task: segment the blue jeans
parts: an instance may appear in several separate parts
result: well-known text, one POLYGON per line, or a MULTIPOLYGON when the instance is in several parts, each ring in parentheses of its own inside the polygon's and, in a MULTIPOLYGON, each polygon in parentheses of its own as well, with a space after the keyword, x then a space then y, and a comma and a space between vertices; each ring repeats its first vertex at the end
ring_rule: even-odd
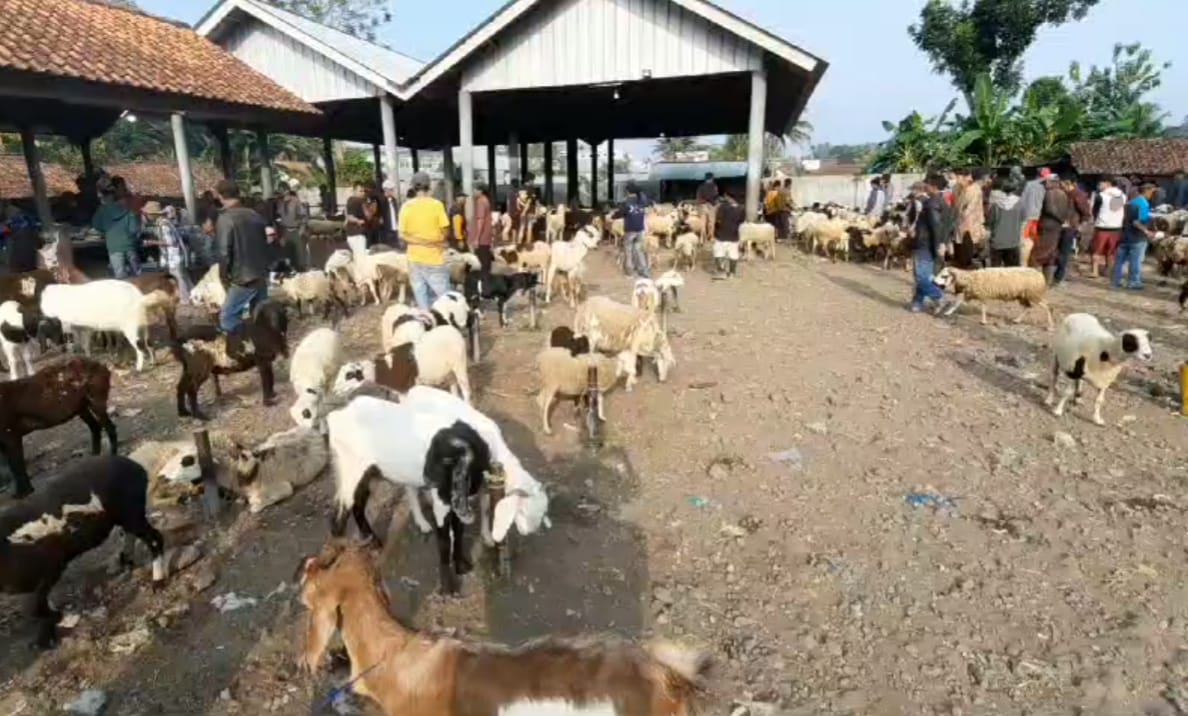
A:
POLYGON ((1112 280, 1114 288, 1122 288, 1122 277, 1124 268, 1128 268, 1128 275, 1127 279, 1129 288, 1142 288, 1142 266, 1148 244, 1146 240, 1130 242, 1124 240, 1118 246, 1112 280))
POLYGON ((450 290, 450 277, 449 268, 444 265, 430 265, 410 262, 410 281, 415 302, 418 307, 426 310, 430 309, 434 301, 450 290))
POLYGON ((254 309, 267 298, 268 289, 267 282, 262 280, 255 283, 251 286, 231 285, 226 292, 226 299, 219 317, 219 325, 222 332, 230 333, 243 324, 243 314, 246 309, 254 309))
POLYGON ((913 256, 915 286, 912 301, 912 306, 923 307, 924 299, 943 300, 944 292, 933 282, 934 264, 933 257, 929 251, 914 251, 913 256))
POLYGON ((141 274, 141 266, 138 251, 114 252, 109 251, 109 263, 115 279, 121 279, 141 274))
POLYGON ((629 273, 634 272, 639 278, 650 278, 650 271, 647 257, 643 249, 644 236, 643 232, 626 232, 623 238, 626 271, 629 273))

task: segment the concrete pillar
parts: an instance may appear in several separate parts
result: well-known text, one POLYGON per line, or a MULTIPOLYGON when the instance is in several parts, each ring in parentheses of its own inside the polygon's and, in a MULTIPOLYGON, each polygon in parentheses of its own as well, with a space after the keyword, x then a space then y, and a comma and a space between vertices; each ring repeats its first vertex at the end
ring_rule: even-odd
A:
POLYGON ((224 178, 234 180, 234 159, 231 153, 229 138, 229 134, 226 126, 220 125, 209 125, 209 131, 216 141, 218 152, 217 158, 221 172, 224 178))
POLYGON ((566 170, 567 202, 577 206, 580 202, 579 194, 577 141, 574 137, 566 140, 566 170))
POLYGON ((23 125, 20 130, 23 151, 27 169, 33 191, 38 217, 43 227, 47 227, 54 222, 48 199, 47 188, 42 170, 39 150, 36 144, 34 131, 31 126, 23 125))
POLYGON ((171 122, 176 155, 184 200, 186 209, 191 222, 195 222, 197 215, 197 205, 188 145, 185 132, 185 121, 182 113, 172 113, 171 122))
POLYGON ((270 153, 268 147, 268 133, 262 129, 257 132, 257 146, 258 156, 261 166, 261 190, 264 199, 269 199, 274 196, 272 171, 270 153))
POLYGON ((324 167, 326 174, 326 182, 330 199, 333 201, 334 206, 327 206, 323 207, 323 211, 328 215, 337 213, 337 183, 335 160, 333 149, 333 140, 328 136, 323 137, 323 157, 324 167))
POLYGON ((522 181, 521 171, 519 158, 520 158, 518 139, 517 134, 510 134, 507 150, 509 165, 509 182, 513 179, 522 181))
POLYGON ((380 145, 372 145, 373 153, 373 163, 375 179, 375 186, 377 191, 381 189, 384 178, 383 160, 382 151, 380 145))
POLYGON ((597 176, 598 162, 598 149, 597 142, 590 142, 591 164, 591 176, 590 180, 591 194, 591 206, 596 208, 598 204, 598 180, 597 176))
POLYGON ((497 194, 497 189, 501 179, 497 174, 496 147, 493 143, 486 146, 487 156, 488 184, 488 195, 492 203, 496 202, 497 194))
POLYGON ((752 71, 751 78, 751 92, 748 129, 748 142, 746 194, 745 210, 748 221, 756 221, 759 214, 760 191, 763 163, 764 128, 766 108, 766 77, 763 69, 752 71))
POLYGON ((608 146, 607 153, 608 172, 607 189, 607 201, 612 204, 616 203, 615 164, 614 139, 609 138, 607 142, 608 146))
POLYGON ((521 184, 526 184, 529 171, 528 152, 528 147, 527 142, 519 145, 520 165, 520 177, 521 184))
POLYGON ((403 198, 403 193, 400 192, 400 183, 398 159, 398 143, 393 100, 391 96, 385 93, 380 99, 381 111, 381 118, 384 146, 384 167, 386 178, 390 180, 395 184, 398 197, 403 198))
POLYGON ((453 152, 451 146, 445 146, 442 151, 442 163, 445 199, 447 206, 453 202, 455 192, 454 185, 454 169, 453 152))
POLYGON ((413 169, 414 173, 420 171, 419 154, 417 149, 413 148, 410 151, 410 156, 413 169))
POLYGON ((459 145, 461 153, 462 192, 466 196, 465 213, 467 227, 473 226, 474 188, 474 155, 473 132, 473 102, 471 92, 459 92, 458 100, 459 112, 459 145))
POLYGON ((553 142, 549 141, 544 143, 543 151, 544 173, 544 187, 543 191, 544 201, 550 205, 554 203, 554 183, 553 160, 553 142))
POLYGON ((88 137, 83 140, 79 143, 79 148, 83 164, 84 175, 89 186, 92 182, 95 174, 92 152, 92 139, 88 137))

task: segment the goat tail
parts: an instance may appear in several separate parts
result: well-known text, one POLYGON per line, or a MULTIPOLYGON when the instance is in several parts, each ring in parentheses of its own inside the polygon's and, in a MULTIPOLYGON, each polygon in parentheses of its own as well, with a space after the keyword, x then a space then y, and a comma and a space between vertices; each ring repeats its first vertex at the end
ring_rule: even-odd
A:
POLYGON ((687 688, 702 689, 713 665, 710 653, 684 646, 671 641, 660 639, 647 644, 647 652, 670 673, 670 678, 675 677, 684 683, 687 688))

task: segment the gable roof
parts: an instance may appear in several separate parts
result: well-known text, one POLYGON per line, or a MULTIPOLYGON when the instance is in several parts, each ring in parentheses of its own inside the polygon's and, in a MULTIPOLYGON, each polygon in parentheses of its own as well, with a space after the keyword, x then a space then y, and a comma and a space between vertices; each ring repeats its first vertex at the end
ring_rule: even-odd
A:
POLYGON ((401 85, 423 68, 424 63, 412 57, 375 43, 365 40, 259 0, 223 0, 212 7, 195 25, 195 31, 204 37, 214 39, 222 23, 235 11, 241 12, 258 20, 281 32, 379 87, 398 96, 404 96, 399 90, 401 85))
MULTIPOLYGON (((506 4, 416 73, 402 88, 401 98, 410 97, 442 76, 459 67, 463 62, 487 43, 496 35, 538 5, 556 0, 509 0, 506 4)), ((745 39, 786 62, 810 74, 822 72, 827 65, 824 61, 707 0, 667 0, 713 24, 745 39)))
POLYGON ((57 78, 74 79, 151 92, 184 95, 225 103, 316 115, 317 110, 194 31, 143 13, 89 0, 3 0, 4 31, 0 34, 0 71, 11 70, 57 78))
POLYGON ((1082 174, 1126 174, 1162 176, 1169 176, 1188 168, 1188 139, 1170 138, 1150 139, 1107 139, 1073 143, 1069 151, 1073 166, 1082 174))
MULTIPOLYGON (((144 196, 177 198, 183 196, 177 165, 169 161, 140 161, 116 164, 107 164, 102 167, 108 174, 125 178, 133 191, 144 196)), ((20 155, 0 154, 0 197, 8 199, 33 197, 33 193, 24 157, 20 155)), ((41 166, 47 189, 47 196, 52 197, 76 191, 75 179, 81 172, 81 167, 71 167, 56 163, 43 162, 41 166)), ((212 164, 196 161, 191 166, 196 192, 213 189, 223 174, 212 164)))

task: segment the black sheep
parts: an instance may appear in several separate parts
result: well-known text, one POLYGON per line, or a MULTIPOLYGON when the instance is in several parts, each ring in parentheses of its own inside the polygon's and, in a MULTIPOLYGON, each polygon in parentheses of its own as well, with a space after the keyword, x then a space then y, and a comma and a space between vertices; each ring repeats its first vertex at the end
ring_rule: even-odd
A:
POLYGON ((426 486, 432 490, 436 513, 438 503, 449 506, 450 510, 443 525, 435 527, 439 556, 439 573, 442 593, 453 594, 458 591, 457 577, 470 572, 473 566, 466 554, 464 526, 474 522, 474 513, 469 502, 483 486, 486 473, 492 470, 490 448, 472 426, 459 420, 449 427, 439 430, 433 438, 425 457, 424 476, 426 486))
POLYGON ((560 326, 553 329, 550 335, 550 347, 559 347, 568 349, 573 356, 587 354, 591 352, 589 340, 586 336, 575 336, 573 330, 567 326, 560 326))
POLYGON ((0 592, 15 594, 33 594, 31 614, 38 623, 37 646, 52 647, 57 641, 55 626, 61 615, 49 606, 48 595, 69 563, 78 556, 103 544, 114 527, 119 526, 125 531, 125 543, 120 564, 130 564, 132 536, 147 544, 153 557, 153 586, 159 586, 166 578, 162 535, 148 523, 146 512, 147 473, 144 468, 129 458, 118 456, 100 456, 76 460, 50 479, 37 494, 0 512, 0 592))
POLYGON ((519 272, 511 274, 503 274, 493 273, 485 277, 473 272, 467 276, 465 287, 465 297, 472 310, 477 310, 480 299, 492 299, 496 301, 500 319, 500 327, 507 326, 506 303, 519 292, 527 293, 534 290, 540 282, 537 274, 529 272, 519 272))

